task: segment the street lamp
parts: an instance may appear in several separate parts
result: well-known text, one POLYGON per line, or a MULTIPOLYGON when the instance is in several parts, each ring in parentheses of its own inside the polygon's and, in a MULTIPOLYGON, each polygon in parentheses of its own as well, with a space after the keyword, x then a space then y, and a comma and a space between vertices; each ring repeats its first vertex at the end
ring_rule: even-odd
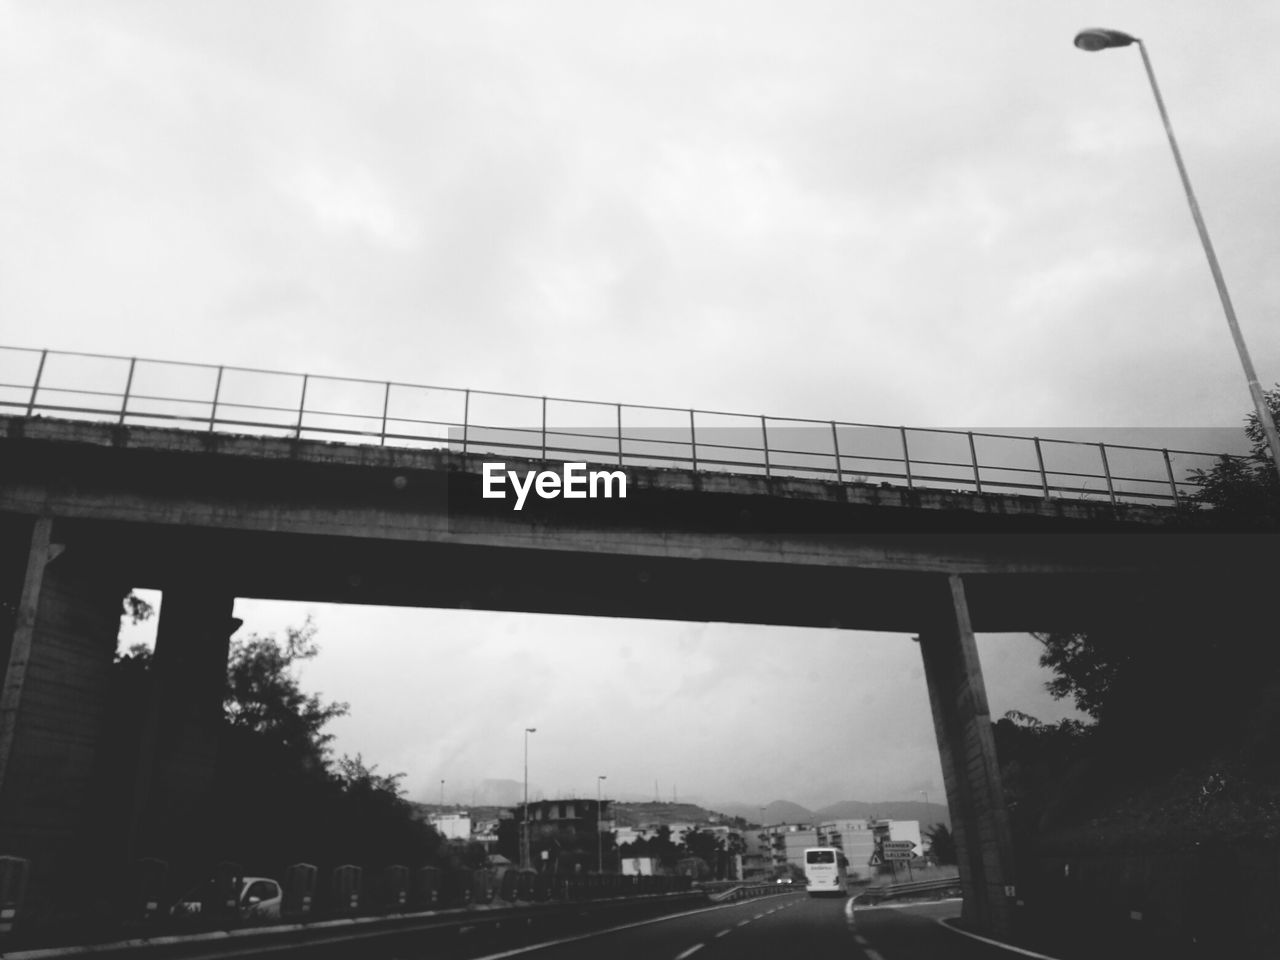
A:
POLYGON ((441 778, 440 785, 440 804, 441 814, 443 814, 444 808, 444 792, 445 780, 441 778))
POLYGON ((598 872, 603 873, 602 842, 602 831, 603 823, 601 799, 601 784, 608 777, 605 775, 597 775, 597 822, 598 872))
POLYGON ((1232 337, 1243 367, 1260 425, 1264 433, 1273 464, 1280 475, 1280 437, 1260 385, 1238 323, 1216 255, 1189 180, 1153 70, 1146 48, 1141 39, 1119 31, 1101 28, 1089 28, 1079 32, 1074 39, 1075 47, 1090 52, 1137 43, 1165 129, 1196 227, 1206 254, 1232 337))
POLYGON ((528 869, 530 865, 529 836, 528 785, 528 742, 529 734, 536 732, 536 728, 525 728, 524 745, 524 805, 522 821, 522 838, 521 865, 523 869, 528 869))

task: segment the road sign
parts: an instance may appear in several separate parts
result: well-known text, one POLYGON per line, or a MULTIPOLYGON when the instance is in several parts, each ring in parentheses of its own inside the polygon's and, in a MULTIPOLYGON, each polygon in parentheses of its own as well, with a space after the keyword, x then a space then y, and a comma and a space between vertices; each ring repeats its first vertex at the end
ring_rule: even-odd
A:
POLYGON ((899 850, 912 851, 916 845, 913 841, 897 841, 887 840, 882 843, 882 849, 887 852, 893 850, 899 850))
POLYGON ((917 854, 910 850, 902 849, 886 849, 883 856, 887 860, 904 860, 909 861, 918 858, 917 854))
POLYGON ((873 852, 868 861, 868 866, 877 866, 882 864, 883 860, 879 853, 873 852))

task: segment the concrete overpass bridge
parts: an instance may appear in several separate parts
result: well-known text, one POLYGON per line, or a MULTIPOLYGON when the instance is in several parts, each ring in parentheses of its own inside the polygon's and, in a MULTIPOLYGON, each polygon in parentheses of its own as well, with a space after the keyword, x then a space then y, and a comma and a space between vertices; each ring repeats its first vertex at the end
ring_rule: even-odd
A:
POLYGON ((1081 443, 1100 471, 1046 461, 1051 441, 935 430, 970 453, 967 462, 930 452, 905 428, 760 421, 759 443, 701 411, 676 411, 688 424, 659 426, 672 410, 606 405, 612 425, 578 411, 569 425, 550 416, 557 401, 462 391, 460 419, 437 418, 438 388, 421 388, 415 417, 393 403, 397 385, 380 383, 381 410, 355 412, 302 375, 295 402, 228 392, 239 374, 227 368, 183 368, 169 386, 142 386, 148 361, 102 357, 128 371, 121 390, 80 371, 70 386, 49 379, 55 355, 34 351, 30 380, 5 380, 0 421, 0 599, 13 624, 0 624, 0 852, 30 861, 29 902, 78 903, 92 896, 86 885, 123 860, 168 852, 198 821, 212 774, 234 600, 236 596, 900 631, 919 636, 971 923, 997 933, 1011 924, 1016 878, 974 632, 1071 629, 1198 604, 1231 605, 1273 579, 1275 567, 1209 515, 1181 509, 1192 486, 1174 466, 1200 454, 1081 443), (102 722, 123 594, 141 586, 164 591, 155 662, 156 688, 134 766, 123 784, 104 763, 102 722), (566 460, 599 464, 626 476, 626 498, 530 499, 522 509, 485 495, 485 464, 500 461, 512 470, 550 471, 566 460), (533 421, 476 412, 493 399, 535 401, 533 421), (1032 460, 991 462, 979 445, 983 437, 1030 450, 1032 460), (1153 478, 1113 467, 1136 450, 1157 467, 1153 478), (890 430, 902 444, 898 460, 875 448, 871 430, 890 430), (109 791, 121 798, 126 822, 104 822, 100 798, 109 791), (213 374, 211 395, 192 387, 197 375, 213 374), (630 427, 643 409, 662 415, 630 427), (819 431, 834 449, 817 450, 819 431))

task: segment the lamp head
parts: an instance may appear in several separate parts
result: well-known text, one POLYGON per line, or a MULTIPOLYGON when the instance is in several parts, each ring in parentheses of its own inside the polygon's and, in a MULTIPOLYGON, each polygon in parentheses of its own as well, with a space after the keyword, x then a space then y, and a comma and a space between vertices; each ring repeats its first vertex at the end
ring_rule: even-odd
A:
POLYGON ((1074 45, 1083 50, 1091 52, 1113 47, 1121 47, 1137 42, 1138 38, 1120 31, 1103 28, 1086 28, 1078 33, 1074 39, 1074 45))

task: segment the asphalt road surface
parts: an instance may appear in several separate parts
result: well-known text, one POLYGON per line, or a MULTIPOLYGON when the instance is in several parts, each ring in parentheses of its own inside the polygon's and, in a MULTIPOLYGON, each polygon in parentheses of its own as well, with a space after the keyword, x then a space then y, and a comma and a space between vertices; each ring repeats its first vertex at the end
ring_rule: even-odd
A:
MULTIPOLYGON (((400 942, 387 957, 401 960, 498 960, 516 956, 530 960, 705 960, 821 960, 825 958, 880 960, 1017 960, 1028 955, 980 942, 945 927, 938 921, 960 914, 960 900, 851 909, 846 898, 811 898, 799 892, 711 907, 585 934, 572 934, 540 944, 495 941, 478 929, 473 937, 464 934, 449 944, 423 944, 419 951, 411 942, 400 942)), ((344 960, 370 956, 367 948, 342 952, 344 960)))

